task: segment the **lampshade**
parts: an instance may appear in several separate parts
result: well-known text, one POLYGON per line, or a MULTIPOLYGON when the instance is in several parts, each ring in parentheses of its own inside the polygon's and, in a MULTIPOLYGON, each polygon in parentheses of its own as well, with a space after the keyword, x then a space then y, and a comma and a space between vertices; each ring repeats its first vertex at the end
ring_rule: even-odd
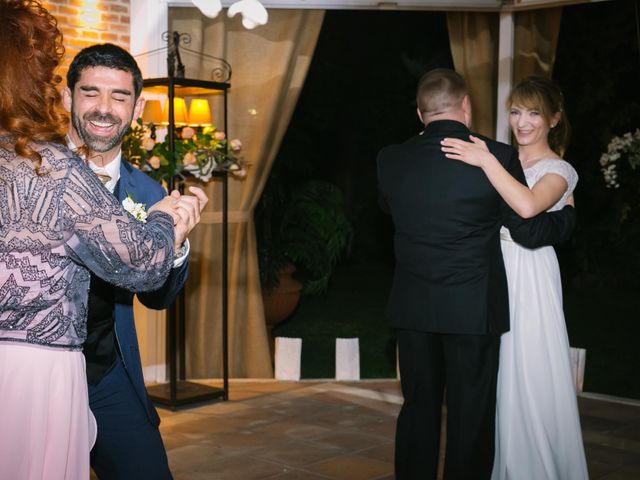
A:
POLYGON ((163 118, 161 106, 160 101, 156 99, 150 99, 145 102, 144 109, 142 115, 142 119, 144 123, 162 124, 163 118))
POLYGON ((211 114, 210 107, 208 100, 198 98, 191 100, 189 112, 189 125, 196 126, 211 126, 212 124, 211 114))
MULTIPOLYGON (((175 126, 182 126, 187 124, 188 122, 187 112, 185 99, 180 97, 174 97, 174 122, 175 126)), ((169 101, 168 98, 165 102, 163 116, 163 124, 168 125, 169 123, 168 117, 169 113, 169 101)))

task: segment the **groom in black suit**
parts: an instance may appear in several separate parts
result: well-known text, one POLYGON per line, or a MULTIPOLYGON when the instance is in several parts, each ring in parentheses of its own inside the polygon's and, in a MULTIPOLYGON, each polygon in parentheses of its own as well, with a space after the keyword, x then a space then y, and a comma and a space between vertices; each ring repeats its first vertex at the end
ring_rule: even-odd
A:
MULTIPOLYGON (((561 242, 569 238, 575 224, 575 211, 570 207, 552 214, 542 214, 529 220, 518 217, 504 202, 479 168, 445 158, 440 141, 446 137, 469 140, 471 115, 470 101, 464 79, 452 70, 436 69, 421 78, 417 91, 418 114, 425 127, 423 132, 401 144, 384 148, 378 155, 378 176, 382 207, 391 214, 395 229, 394 245, 396 258, 394 278, 387 309, 387 317, 397 333, 401 382, 404 402, 397 421, 395 463, 397 480, 436 478, 439 448, 441 411, 445 385, 447 410, 447 444, 444 476, 446 480, 481 480, 490 478, 494 453, 496 385, 499 356, 500 335, 509 330, 509 310, 507 284, 499 237, 500 225, 508 227, 514 240, 528 248, 561 242)), ((516 149, 483 137, 491 151, 514 177, 526 183, 516 149)))

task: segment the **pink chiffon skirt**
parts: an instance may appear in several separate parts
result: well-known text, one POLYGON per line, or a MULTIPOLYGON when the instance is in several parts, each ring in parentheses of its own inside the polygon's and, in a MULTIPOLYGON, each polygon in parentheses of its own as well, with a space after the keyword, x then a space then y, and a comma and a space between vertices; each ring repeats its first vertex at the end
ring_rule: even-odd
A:
POLYGON ((97 433, 95 419, 89 409, 84 357, 82 352, 64 351, 19 344, 0 344, 0 479, 25 480, 84 480, 90 477, 89 454, 97 433))

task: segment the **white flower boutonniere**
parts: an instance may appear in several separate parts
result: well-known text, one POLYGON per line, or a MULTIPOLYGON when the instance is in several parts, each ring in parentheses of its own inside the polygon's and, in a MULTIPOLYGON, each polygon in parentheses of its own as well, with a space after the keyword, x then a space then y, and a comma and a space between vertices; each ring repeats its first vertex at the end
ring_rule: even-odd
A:
POLYGON ((132 195, 128 193, 126 198, 122 202, 123 208, 129 213, 137 220, 143 223, 146 223, 147 217, 147 213, 145 209, 146 204, 136 202, 132 195))

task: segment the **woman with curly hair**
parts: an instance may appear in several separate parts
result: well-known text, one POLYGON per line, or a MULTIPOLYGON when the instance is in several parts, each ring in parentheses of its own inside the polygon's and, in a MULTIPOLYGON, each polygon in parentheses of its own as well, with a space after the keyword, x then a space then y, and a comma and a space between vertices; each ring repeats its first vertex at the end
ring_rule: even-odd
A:
POLYGON ((0 477, 17 480, 89 478, 89 452, 95 437, 95 421, 89 409, 84 358, 81 350, 86 334, 86 317, 90 270, 109 282, 130 290, 145 291, 159 289, 172 267, 176 242, 182 243, 184 230, 173 225, 184 225, 184 203, 192 204, 191 219, 197 221, 206 199, 194 203, 176 195, 169 196, 150 209, 146 224, 139 222, 129 215, 84 162, 63 145, 68 121, 62 110, 57 86, 61 80, 54 72, 63 54, 62 36, 53 17, 36 0, 1 0, 0 6, 0 196, 0 477))

